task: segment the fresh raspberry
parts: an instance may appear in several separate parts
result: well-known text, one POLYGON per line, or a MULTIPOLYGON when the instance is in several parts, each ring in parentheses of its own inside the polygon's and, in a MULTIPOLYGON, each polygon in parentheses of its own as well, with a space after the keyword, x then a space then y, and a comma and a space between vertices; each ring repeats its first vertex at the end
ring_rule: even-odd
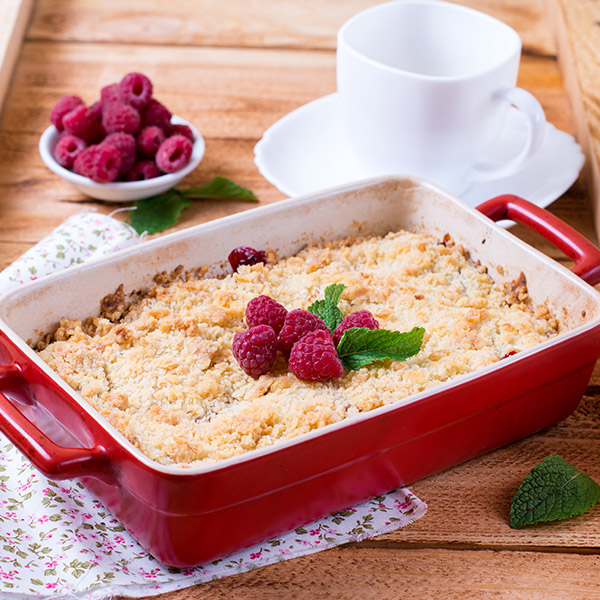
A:
POLYGON ((151 99, 147 106, 146 106, 141 113, 143 127, 155 125, 166 131, 168 130, 170 125, 172 114, 167 108, 155 99, 151 99))
POLYGON ((50 121, 55 126, 58 131, 63 131, 64 127, 62 120, 65 115, 74 109, 84 104, 82 100, 78 96, 72 95, 65 95, 59 99, 50 112, 50 121))
POLYGON ((132 168, 126 173, 125 177, 127 181, 141 181, 161 176, 162 172, 158 168, 153 160, 144 160, 134 164, 132 168))
POLYGON ((287 312, 286 308, 267 295, 261 295, 249 301, 245 311, 246 322, 249 328, 259 325, 270 325, 277 335, 281 331, 287 312))
POLYGON ((344 373, 344 367, 338 356, 330 332, 322 330, 316 330, 307 334, 292 347, 289 362, 289 370, 299 379, 305 381, 326 381, 333 378, 341 378, 344 373))
POLYGON ((107 134, 118 132, 122 132, 134 134, 139 130, 140 124, 140 114, 135 108, 122 102, 113 102, 104 106, 102 117, 102 122, 107 134))
POLYGON ((325 324, 319 317, 308 311, 303 309, 295 309, 287 313, 281 330, 278 336, 278 346, 282 353, 288 355, 295 344, 307 334, 316 330, 323 330, 331 337, 329 330, 325 324))
POLYGON ((275 360, 277 351, 277 336, 272 328, 267 325, 259 325, 242 332, 237 332, 234 336, 232 347, 233 354, 236 359, 246 374, 256 379, 270 370, 275 360))
POLYGON ((113 102, 122 102, 120 87, 118 83, 114 83, 101 88, 100 96, 100 101, 102 105, 107 105, 113 102))
POLYGON ((181 135, 176 135, 166 139, 160 146, 156 154, 156 164, 163 172, 172 173, 181 169, 189 163, 193 148, 192 143, 185 137, 181 135))
POLYGON ((66 134, 59 139, 54 149, 53 156, 58 163, 65 168, 71 169, 74 161, 77 156, 86 149, 87 145, 83 139, 69 134, 66 134))
POLYGON ((101 122, 102 115, 103 109, 103 105, 101 101, 96 101, 96 102, 91 105, 90 104, 89 111, 90 115, 91 115, 100 122, 101 122))
POLYGON ((109 144, 118 149, 121 155, 122 163, 120 171, 120 175, 123 175, 131 170, 136 160, 136 139, 130 134, 122 132, 115 132, 117 133, 112 133, 105 137, 101 144, 109 144))
POLYGON ((67 133, 81 138, 89 144, 100 141, 104 136, 104 131, 98 115, 94 111, 82 104, 63 116, 62 122, 67 133))
POLYGON ((152 159, 156 154, 158 149, 165 140, 166 139, 166 135, 162 129, 156 126, 149 126, 142 129, 138 135, 137 140, 137 148, 141 155, 152 159))
POLYGON ((168 130, 168 135, 170 136, 178 134, 188 138, 193 144, 195 140, 194 135, 190 127, 186 125, 182 124, 171 124, 168 130))
POLYGON ((228 256, 228 260, 234 272, 237 272, 239 267, 243 265, 253 265, 259 263, 266 263, 267 259, 265 251, 255 249, 248 246, 240 246, 231 251, 231 252, 228 256))
POLYGON ((379 324, 370 311, 366 310, 360 310, 345 317, 336 328, 333 333, 333 337, 336 347, 347 329, 355 327, 362 328, 366 328, 372 330, 379 329, 379 324))
POLYGON ((151 81, 148 77, 140 73, 133 72, 124 76, 119 83, 119 90, 123 101, 128 103, 135 108, 139 110, 147 106, 151 99, 153 88, 151 81))
POLYGON ((118 149, 109 144, 104 143, 90 146, 78 155, 74 162, 74 169, 76 173, 89 178, 98 183, 105 183, 113 181, 117 179, 122 163, 121 155, 118 149))

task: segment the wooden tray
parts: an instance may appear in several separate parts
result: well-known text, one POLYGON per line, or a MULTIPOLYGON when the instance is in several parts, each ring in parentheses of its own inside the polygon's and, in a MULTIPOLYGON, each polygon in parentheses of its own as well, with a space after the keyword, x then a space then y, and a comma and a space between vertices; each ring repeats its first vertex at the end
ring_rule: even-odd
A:
MULTIPOLYGON (((489 13, 519 30, 524 41, 524 52, 557 56, 564 81, 564 89, 572 109, 573 121, 572 128, 586 156, 583 174, 594 218, 595 235, 600 238, 600 108, 600 82, 598 75, 597 49, 593 43, 600 31, 600 14, 594 15, 596 3, 571 0, 528 0, 527 10, 521 10, 521 0, 504 0, 500 3, 490 0, 453 0, 489 13), (542 15, 546 14, 547 22, 545 27, 542 15)), ((4 24, 0 31, 0 114, 34 6, 34 0, 0 0, 0 22, 4 24)), ((59 12, 65 8, 50 2, 42 2, 37 9, 45 16, 33 24, 34 35, 42 39, 52 39, 54 34, 51 26, 54 8, 59 12)), ((319 35, 311 42, 315 47, 333 49, 335 23, 329 23, 325 17, 325 30, 331 29, 330 35, 319 35)), ((90 32, 74 23, 72 27, 76 39, 87 34, 91 43, 99 36, 98 32, 90 32)), ((281 42, 276 29, 262 31, 267 46, 281 42)), ((369 0, 358 0, 357 5, 347 7, 348 16, 373 3, 369 0)), ((291 46, 301 43, 289 32, 290 39, 285 38, 291 46)), ((135 32, 127 31, 127 37, 133 35, 138 44, 143 40, 135 38, 135 32)), ((119 28, 111 33, 119 42, 119 28)), ((98 8, 104 16, 109 9, 98 8)), ((240 40, 234 40, 230 43, 240 44, 240 40)), ((243 47, 249 40, 241 40, 243 47)))
POLYGON ((572 0, 546 0, 548 18, 556 40, 559 63, 564 80, 564 86, 571 104, 577 140, 581 145, 586 156, 584 175, 593 211, 596 234, 600 238, 600 111, 599 107, 600 93, 600 66, 598 60, 598 37, 600 33, 600 14, 597 3, 572 0))
POLYGON ((7 91, 15 64, 20 50, 25 31, 31 15, 33 7, 33 0, 2 0, 0 3, 0 22, 2 26, 0 29, 0 112, 1 112, 5 95, 7 91))

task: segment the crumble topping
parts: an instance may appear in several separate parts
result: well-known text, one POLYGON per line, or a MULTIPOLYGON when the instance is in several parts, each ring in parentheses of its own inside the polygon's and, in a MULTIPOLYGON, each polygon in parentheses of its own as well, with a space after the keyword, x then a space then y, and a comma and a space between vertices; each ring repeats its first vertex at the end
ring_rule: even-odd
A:
POLYGON ((162 464, 185 467, 208 464, 284 440, 401 399, 496 362, 507 355, 533 346, 558 334, 558 322, 545 306, 533 306, 522 274, 508 287, 494 282, 483 265, 473 263, 466 250, 446 235, 442 241, 427 235, 401 231, 381 237, 360 238, 309 246, 294 256, 266 265, 241 266, 237 273, 218 278, 207 278, 205 269, 158 274, 149 293, 131 293, 129 302, 122 286, 102 301, 100 316, 63 320, 53 336, 47 336, 38 346, 41 358, 148 457, 162 464), (249 300, 265 293, 288 308, 307 307, 332 283, 346 284, 339 306, 344 315, 364 309, 371 311, 384 329, 407 331, 418 325, 425 328, 422 351, 404 362, 388 362, 346 373, 341 379, 314 383, 302 382, 289 372, 284 358, 279 355, 271 372, 255 380, 244 373, 230 351, 234 334, 245 329, 244 312, 249 300))

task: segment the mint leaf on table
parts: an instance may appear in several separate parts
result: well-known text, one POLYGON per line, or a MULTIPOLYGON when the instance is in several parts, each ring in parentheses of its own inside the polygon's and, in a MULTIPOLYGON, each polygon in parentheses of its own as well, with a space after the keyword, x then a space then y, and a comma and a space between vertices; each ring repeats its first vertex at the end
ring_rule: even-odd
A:
POLYGON ((315 301, 307 308, 310 312, 321 318, 332 333, 343 318, 343 314, 337 305, 346 286, 343 284, 333 284, 325 288, 324 299, 315 301))
POLYGON ((231 180, 223 177, 215 177, 212 181, 202 186, 190 188, 181 192, 182 196, 186 198, 201 199, 214 199, 225 198, 234 200, 238 200, 254 202, 259 202, 254 193, 250 190, 237 184, 231 180))
POLYGON ((547 457, 530 471, 521 484, 513 498, 510 509, 510 527, 515 528, 520 528, 543 521, 550 521, 563 519, 582 514, 594 506, 600 498, 600 486, 588 476, 582 473, 575 467, 556 454, 547 457))
POLYGON ((142 200, 135 202, 135 210, 131 211, 128 222, 138 234, 146 233, 151 234, 159 232, 176 224, 180 214, 183 209, 192 204, 192 200, 183 197, 178 190, 173 189, 164 193, 142 200))
POLYGON ((247 189, 224 177, 215 177, 212 181, 202 186, 190 188, 186 190, 171 189, 161 194, 137 201, 129 217, 128 222, 138 234, 146 233, 151 234, 160 232, 176 224, 182 210, 192 204, 192 200, 209 199, 227 199, 254 202, 258 202, 257 198, 251 190, 247 189))
POLYGON ((403 361, 418 353, 421 349, 423 336, 425 331, 423 327, 416 327, 408 332, 402 332, 379 329, 372 330, 362 327, 358 328, 354 327, 346 330, 337 347, 338 354, 345 368, 352 370, 357 370, 374 362, 384 360, 403 361))

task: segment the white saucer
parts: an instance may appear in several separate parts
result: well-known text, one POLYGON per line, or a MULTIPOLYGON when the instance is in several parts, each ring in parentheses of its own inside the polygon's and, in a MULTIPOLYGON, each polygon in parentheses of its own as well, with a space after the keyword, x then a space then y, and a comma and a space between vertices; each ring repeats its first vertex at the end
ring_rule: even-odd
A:
MULTIPOLYGON (((286 115, 267 130, 254 149, 256 165, 263 176, 286 195, 297 196, 380 174, 366 172, 353 155, 342 124, 337 94, 333 93, 311 102, 286 115)), ((474 182, 459 196, 472 207, 500 194, 509 193, 518 195, 541 207, 545 207, 562 195, 576 180, 584 161, 584 155, 572 136, 547 123, 544 141, 541 150, 527 160, 520 172, 505 178, 482 182, 474 182)), ((526 133, 524 117, 514 108, 509 113, 503 135, 489 160, 497 161, 514 156, 523 145, 526 133)))

